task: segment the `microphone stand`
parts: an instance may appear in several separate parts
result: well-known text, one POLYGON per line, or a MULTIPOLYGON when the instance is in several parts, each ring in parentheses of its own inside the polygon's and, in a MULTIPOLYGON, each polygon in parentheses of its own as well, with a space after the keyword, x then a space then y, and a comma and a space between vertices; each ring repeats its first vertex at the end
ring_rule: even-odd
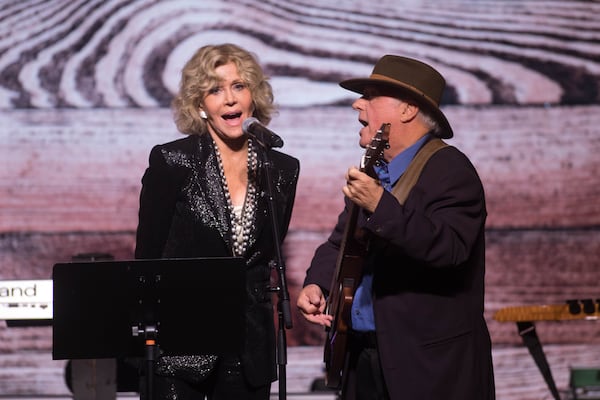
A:
POLYGON ((285 329, 292 329, 292 323, 289 294, 286 281, 285 266, 282 255, 278 221, 273 192, 271 173, 272 164, 267 155, 267 150, 271 148, 269 144, 262 141, 255 137, 256 142, 266 151, 261 152, 264 167, 269 209, 276 255, 275 259, 270 262, 271 268, 276 268, 278 273, 279 283, 278 287, 271 288, 271 291, 279 293, 279 300, 277 305, 278 317, 277 358, 279 373, 279 399, 286 399, 286 375, 287 353, 287 342, 285 329))

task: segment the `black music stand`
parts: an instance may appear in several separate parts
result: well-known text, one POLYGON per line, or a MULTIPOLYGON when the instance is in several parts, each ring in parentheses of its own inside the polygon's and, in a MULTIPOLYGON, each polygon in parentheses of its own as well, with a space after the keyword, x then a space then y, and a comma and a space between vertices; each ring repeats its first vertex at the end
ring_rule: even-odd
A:
POLYGON ((164 355, 235 354, 242 348, 244 327, 245 281, 245 261, 241 258, 213 258, 165 259, 59 263, 53 267, 53 359, 83 359, 129 357, 145 357, 149 400, 152 395, 152 380, 154 359, 159 348, 164 355))

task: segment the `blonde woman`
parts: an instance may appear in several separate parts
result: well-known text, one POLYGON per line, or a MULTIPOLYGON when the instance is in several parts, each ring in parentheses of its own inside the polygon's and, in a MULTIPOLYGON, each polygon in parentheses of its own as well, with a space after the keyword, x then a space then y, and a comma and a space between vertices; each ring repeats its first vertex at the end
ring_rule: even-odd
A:
MULTIPOLYGON (((270 275, 269 261, 275 257, 275 247, 268 209, 262 152, 266 152, 272 166, 271 175, 281 242, 287 231, 294 201, 299 169, 299 160, 275 150, 263 148, 245 134, 242 128, 243 121, 251 116, 268 125, 274 110, 272 89, 256 59, 251 53, 233 44, 201 47, 183 68, 179 92, 173 101, 174 119, 179 130, 187 137, 154 147, 150 154, 148 168, 143 176, 136 244, 136 258, 243 257, 246 261, 247 303, 245 321, 246 328, 244 347, 237 357, 195 356, 165 356, 157 360, 153 382, 153 397, 163 399, 269 399, 271 382, 276 379, 275 340, 272 303, 269 291, 270 275)), ((198 304, 198 319, 203 305, 198 304)))

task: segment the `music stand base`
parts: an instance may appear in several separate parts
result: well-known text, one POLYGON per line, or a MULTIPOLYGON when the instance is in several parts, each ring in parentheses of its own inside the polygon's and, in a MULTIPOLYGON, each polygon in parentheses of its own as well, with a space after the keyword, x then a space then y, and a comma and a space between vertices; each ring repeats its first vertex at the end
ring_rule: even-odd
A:
POLYGON ((106 359, 82 359, 72 360, 71 373, 73 396, 74 400, 116 400, 116 360, 108 358, 106 359))

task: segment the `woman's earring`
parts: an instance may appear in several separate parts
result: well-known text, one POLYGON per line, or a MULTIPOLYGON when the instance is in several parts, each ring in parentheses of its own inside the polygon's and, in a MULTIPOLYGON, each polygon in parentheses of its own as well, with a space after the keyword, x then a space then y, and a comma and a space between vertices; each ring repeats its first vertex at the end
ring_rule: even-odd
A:
POLYGON ((206 119, 208 118, 206 112, 203 110, 200 111, 200 116, 202 119, 206 119))

